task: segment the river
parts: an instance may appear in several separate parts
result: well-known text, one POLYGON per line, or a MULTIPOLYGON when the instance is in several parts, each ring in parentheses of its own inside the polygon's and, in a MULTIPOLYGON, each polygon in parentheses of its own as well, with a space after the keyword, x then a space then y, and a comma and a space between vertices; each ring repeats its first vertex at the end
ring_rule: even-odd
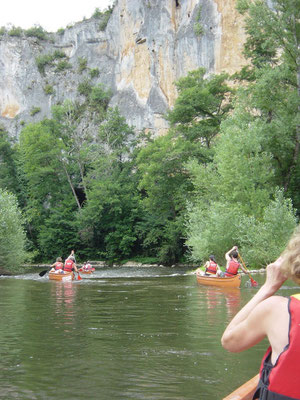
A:
MULTIPOLYGON (((122 268, 100 268, 90 277, 85 277, 80 281, 62 283, 48 280, 47 274, 42 278, 35 272, 17 276, 0 278, 0 352, 0 374, 1 384, 0 399, 61 400, 89 399, 118 400, 134 399, 145 400, 197 400, 201 399, 220 400, 258 372, 260 361, 267 345, 266 341, 240 354, 230 354, 221 347, 220 340, 224 328, 240 307, 251 298, 257 289, 244 287, 248 277, 243 277, 241 289, 227 290, 197 285, 195 275, 190 275, 181 269, 160 267, 150 268, 122 268)), ((290 282, 280 290, 280 294, 287 295, 297 292, 297 287, 290 282)), ((264 275, 254 275, 259 284, 264 280, 264 275)))

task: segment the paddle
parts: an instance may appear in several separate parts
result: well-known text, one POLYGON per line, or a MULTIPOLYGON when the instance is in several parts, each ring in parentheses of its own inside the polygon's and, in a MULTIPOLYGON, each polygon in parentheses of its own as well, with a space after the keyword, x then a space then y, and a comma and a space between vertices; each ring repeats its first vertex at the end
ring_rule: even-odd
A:
POLYGON ((253 287, 257 287, 258 285, 258 283, 254 280, 250 274, 250 273, 247 268, 239 252, 238 251, 238 256, 242 262, 243 266, 247 273, 250 278, 252 288, 253 287))
POLYGON ((38 274, 40 275, 38 276, 43 277, 48 271, 49 273, 49 269, 45 270, 44 270, 38 274))
POLYGON ((77 280, 82 280, 82 278, 79 273, 80 272, 76 272, 78 273, 77 280))

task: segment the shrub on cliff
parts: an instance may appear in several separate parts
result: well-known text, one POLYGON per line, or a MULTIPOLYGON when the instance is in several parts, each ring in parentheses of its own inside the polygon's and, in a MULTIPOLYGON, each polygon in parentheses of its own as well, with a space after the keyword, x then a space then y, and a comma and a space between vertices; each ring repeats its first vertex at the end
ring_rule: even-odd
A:
POLYGON ((25 35, 28 37, 35 37, 41 40, 46 40, 48 36, 46 31, 40 26, 35 26, 30 28, 25 31, 25 35))

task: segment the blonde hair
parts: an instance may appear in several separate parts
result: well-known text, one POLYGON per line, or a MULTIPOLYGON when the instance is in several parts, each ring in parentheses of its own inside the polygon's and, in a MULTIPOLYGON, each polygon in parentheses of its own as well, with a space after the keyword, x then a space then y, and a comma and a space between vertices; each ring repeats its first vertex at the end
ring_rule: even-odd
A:
POLYGON ((295 231, 282 254, 283 260, 281 266, 281 272, 289 278, 293 280, 300 285, 300 226, 295 231))

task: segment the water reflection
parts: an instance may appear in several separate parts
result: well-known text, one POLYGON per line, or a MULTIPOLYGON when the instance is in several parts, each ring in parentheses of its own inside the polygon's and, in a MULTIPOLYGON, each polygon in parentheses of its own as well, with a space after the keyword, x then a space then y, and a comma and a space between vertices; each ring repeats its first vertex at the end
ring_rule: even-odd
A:
POLYGON ((50 292, 51 298, 51 302, 54 306, 53 307, 54 312, 61 317, 61 321, 66 325, 71 325, 74 323, 75 313, 74 309, 76 301, 76 294, 78 287, 78 285, 71 282, 51 282, 51 287, 50 292))
POLYGON ((203 302, 203 297, 205 297, 207 308, 207 314, 209 318, 210 322, 214 322, 214 320, 218 320, 218 310, 223 310, 225 305, 229 319, 233 317, 237 313, 240 308, 241 300, 241 290, 238 288, 229 288, 205 287, 199 286, 199 291, 201 295, 200 301, 203 302))
POLYGON ((228 314, 228 316, 232 318, 239 310, 241 307, 241 290, 238 288, 224 288, 222 292, 223 292, 226 300, 226 306, 228 314))

